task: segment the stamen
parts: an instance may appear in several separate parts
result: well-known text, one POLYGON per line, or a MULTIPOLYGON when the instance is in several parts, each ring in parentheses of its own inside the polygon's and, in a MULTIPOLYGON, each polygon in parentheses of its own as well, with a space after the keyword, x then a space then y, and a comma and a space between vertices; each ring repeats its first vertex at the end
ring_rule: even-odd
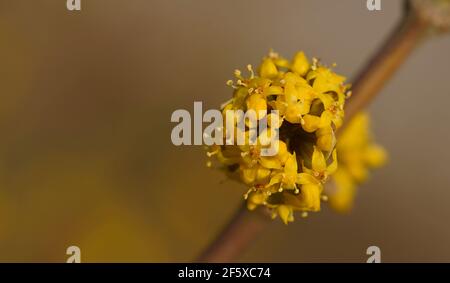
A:
POLYGON ((237 84, 238 86, 242 86, 247 87, 247 84, 245 83, 241 80, 237 80, 237 84))
POLYGON ((208 157, 210 157, 219 153, 219 149, 216 150, 211 152, 208 152, 206 153, 208 157))
POLYGON ((237 69, 234 71, 234 73, 235 77, 239 79, 242 79, 241 71, 237 69))
POLYGON ((251 64, 248 64, 247 67, 248 71, 250 72, 251 76, 250 78, 253 79, 254 77, 254 72, 251 64))
POLYGON ((272 49, 270 49, 269 53, 269 57, 273 59, 275 59, 279 58, 279 54, 277 53, 272 49))
POLYGON ((247 200, 250 193, 252 192, 256 192, 258 190, 254 187, 250 188, 244 195, 244 199, 247 200))
POLYGON ((350 98, 352 95, 352 91, 347 91, 346 94, 346 98, 350 98))

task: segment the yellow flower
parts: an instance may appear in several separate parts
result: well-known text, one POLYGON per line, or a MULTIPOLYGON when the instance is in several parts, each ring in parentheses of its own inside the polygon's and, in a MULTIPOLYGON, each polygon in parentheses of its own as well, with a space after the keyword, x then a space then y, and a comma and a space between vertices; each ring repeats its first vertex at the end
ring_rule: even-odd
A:
POLYGON ((342 87, 344 82, 346 78, 342 76, 338 75, 327 68, 322 66, 318 66, 320 67, 316 67, 308 73, 307 78, 308 81, 313 81, 313 88, 319 93, 325 93, 329 92, 342 93, 343 88, 342 87))
POLYGON ((281 192, 285 189, 298 191, 297 190, 296 182, 297 180, 298 168, 295 151, 294 154, 287 154, 289 155, 282 170, 276 173, 271 177, 270 182, 265 187, 271 187, 276 184, 280 184, 279 191, 281 192))
POLYGON ((278 147, 279 149, 277 155, 273 156, 261 156, 261 145, 246 145, 240 147, 242 151, 241 154, 242 158, 240 163, 241 173, 242 180, 247 184, 251 185, 264 183, 264 181, 268 179, 273 169, 282 169, 283 164, 287 163, 289 152, 288 154, 286 146, 283 141, 279 141, 278 147))
MULTIPOLYGON (((327 126, 332 122, 333 122, 336 128, 340 128, 342 126, 343 120, 344 115, 343 104, 341 104, 339 100, 334 100, 332 96, 324 94, 320 94, 319 97, 322 102, 324 106, 324 111, 321 116, 324 116, 326 127, 327 126)), ((322 125, 322 127, 325 126, 325 125, 322 125)))
POLYGON ((330 165, 328 165, 324 156, 321 150, 314 146, 314 151, 312 155, 312 168, 310 169, 303 165, 303 173, 300 174, 301 178, 311 178, 306 176, 307 175, 313 176, 316 179, 323 183, 327 181, 328 177, 336 171, 338 167, 336 149, 332 153, 332 161, 330 165))

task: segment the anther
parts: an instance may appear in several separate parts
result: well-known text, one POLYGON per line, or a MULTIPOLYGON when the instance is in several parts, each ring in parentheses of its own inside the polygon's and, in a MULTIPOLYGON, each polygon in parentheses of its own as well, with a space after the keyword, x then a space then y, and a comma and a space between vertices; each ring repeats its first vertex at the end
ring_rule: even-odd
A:
POLYGON ((219 150, 216 150, 212 152, 206 152, 207 156, 210 157, 214 155, 218 154, 219 150))
POLYGON ((241 157, 245 157, 245 156, 249 155, 249 152, 241 152, 241 157))

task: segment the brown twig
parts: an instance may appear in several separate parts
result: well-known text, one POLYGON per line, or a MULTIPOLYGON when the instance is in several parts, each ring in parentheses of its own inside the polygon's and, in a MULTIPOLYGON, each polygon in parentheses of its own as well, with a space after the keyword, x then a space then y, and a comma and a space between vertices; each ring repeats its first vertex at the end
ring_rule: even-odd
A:
POLYGON ((413 12, 409 12, 400 23, 376 55, 371 59, 366 67, 359 74, 355 80, 352 88, 353 96, 347 102, 345 108, 345 120, 350 121, 354 116, 358 112, 366 107, 393 75, 412 52, 428 29, 428 23, 413 12))
MULTIPOLYGON (((429 21, 428 15, 423 14, 416 6, 416 9, 409 8, 400 23, 382 47, 376 54, 355 80, 353 86, 353 95, 348 101, 346 105, 346 121, 348 121, 357 113, 366 107, 407 58, 418 44, 429 27, 434 24, 429 21)), ((215 240, 197 260, 200 262, 227 262, 234 261, 256 237, 270 222, 264 210, 260 210, 261 213, 249 212, 243 205, 237 213, 215 240)), ((421 2, 418 0, 412 0, 412 2, 421 2)))
POLYGON ((197 260, 200 262, 230 262, 237 258, 242 252, 268 224, 270 220, 265 209, 261 208, 256 213, 248 210, 245 205, 242 205, 226 227, 219 235, 219 236, 204 252, 197 260))

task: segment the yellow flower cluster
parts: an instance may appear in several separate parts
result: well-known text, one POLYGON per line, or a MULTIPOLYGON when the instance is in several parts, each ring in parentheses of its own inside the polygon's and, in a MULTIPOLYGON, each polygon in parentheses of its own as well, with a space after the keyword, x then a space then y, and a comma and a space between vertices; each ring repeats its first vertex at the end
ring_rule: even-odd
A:
MULTIPOLYGON (((294 220, 293 211, 301 211, 304 217, 309 212, 320 211, 321 200, 326 199, 323 195, 323 186, 328 179, 337 169, 337 154, 335 149, 336 141, 335 132, 343 123, 345 100, 349 94, 349 86, 344 84, 345 79, 320 63, 317 59, 308 60, 303 52, 298 52, 291 62, 273 52, 263 59, 256 75, 251 65, 247 66, 249 75, 245 78, 240 70, 235 70, 235 79, 226 83, 234 89, 233 98, 221 106, 224 114, 228 110, 253 110, 260 113, 268 113, 263 115, 258 115, 257 119, 267 119, 269 127, 279 129, 278 153, 274 156, 261 156, 262 141, 252 145, 216 145, 209 147, 208 156, 215 156, 231 176, 237 177, 250 188, 244 195, 250 210, 262 205, 270 209, 274 218, 279 215, 285 224, 294 220), (277 114, 273 114, 271 110, 278 110, 277 114), (278 115, 277 119, 272 115, 278 115)), ((249 134, 245 132, 247 139, 249 134)))
POLYGON ((386 162, 387 156, 385 150, 381 147, 373 142, 372 136, 369 130, 370 129, 369 116, 365 113, 359 113, 352 119, 342 133, 336 146, 339 153, 338 159, 339 167, 332 177, 334 186, 329 186, 328 194, 330 206, 339 212, 345 213, 351 210, 356 191, 356 187, 367 179, 369 173, 369 169, 382 166, 386 162))

